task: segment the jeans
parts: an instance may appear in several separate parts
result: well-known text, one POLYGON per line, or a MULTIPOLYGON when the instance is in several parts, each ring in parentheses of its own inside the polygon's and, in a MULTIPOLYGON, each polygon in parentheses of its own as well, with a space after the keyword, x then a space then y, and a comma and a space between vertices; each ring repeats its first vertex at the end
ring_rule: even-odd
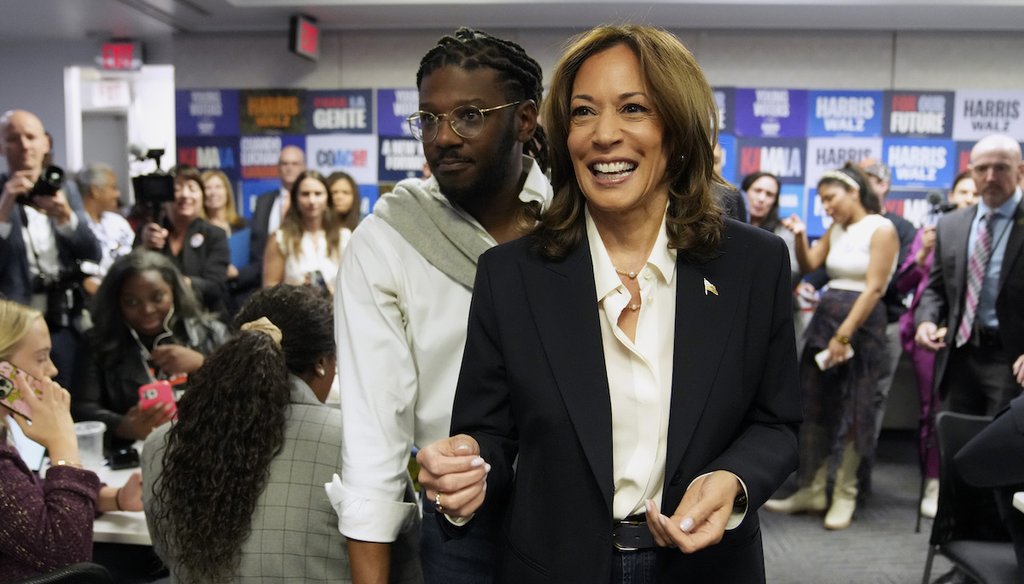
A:
POLYGON ((423 500, 424 515, 421 530, 421 554, 424 580, 425 584, 491 584, 496 580, 495 575, 498 565, 498 545, 500 534, 500 522, 482 515, 474 516, 472 527, 462 537, 447 539, 437 522, 438 518, 433 501, 423 500))
POLYGON ((625 552, 616 551, 613 556, 612 584, 654 584, 655 578, 656 550, 652 548, 637 551, 625 552))

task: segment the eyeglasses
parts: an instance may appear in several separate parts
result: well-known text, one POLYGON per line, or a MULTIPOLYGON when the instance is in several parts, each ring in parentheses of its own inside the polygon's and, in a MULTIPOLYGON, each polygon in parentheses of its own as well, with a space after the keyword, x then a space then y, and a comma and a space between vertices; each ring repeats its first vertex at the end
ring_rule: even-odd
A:
POLYGON ((457 107, 446 114, 436 115, 430 112, 418 111, 409 116, 407 120, 411 132, 414 138, 424 143, 431 143, 436 139, 439 129, 441 119, 447 117, 449 126, 456 135, 468 139, 477 136, 482 130, 484 123, 484 114, 521 104, 521 100, 489 108, 482 109, 472 105, 465 105, 457 107))

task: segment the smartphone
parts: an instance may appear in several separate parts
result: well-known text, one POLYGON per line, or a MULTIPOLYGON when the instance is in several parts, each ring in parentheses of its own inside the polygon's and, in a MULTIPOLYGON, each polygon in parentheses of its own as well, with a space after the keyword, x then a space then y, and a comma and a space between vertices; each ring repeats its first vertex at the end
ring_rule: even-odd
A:
POLYGON ((330 292, 325 278, 320 270, 315 270, 308 273, 308 277, 311 285, 316 288, 324 292, 330 292))
MULTIPOLYGON (((829 356, 829 349, 825 349, 815 354, 815 360, 820 370, 824 371, 836 365, 836 363, 830 363, 826 364, 829 356)), ((848 360, 854 356, 854 351, 851 346, 847 346, 847 350, 845 355, 847 360, 848 360)))
POLYGON ((176 416, 176 403, 171 384, 166 380, 160 380, 147 384, 143 385, 139 387, 139 407, 144 410, 161 403, 167 404, 172 417, 176 416))
POLYGON ((117 470, 130 468, 134 468, 140 466, 140 459, 139 452, 133 447, 127 447, 116 450, 112 453, 109 459, 109 467, 113 470, 117 470))
MULTIPOLYGON (((0 361, 0 404, 30 420, 31 420, 31 408, 24 400, 20 391, 15 382, 20 371, 17 367, 6 361, 0 361)), ((42 393, 43 387, 40 381, 24 373, 24 377, 28 380, 29 387, 36 391, 38 395, 42 393)))

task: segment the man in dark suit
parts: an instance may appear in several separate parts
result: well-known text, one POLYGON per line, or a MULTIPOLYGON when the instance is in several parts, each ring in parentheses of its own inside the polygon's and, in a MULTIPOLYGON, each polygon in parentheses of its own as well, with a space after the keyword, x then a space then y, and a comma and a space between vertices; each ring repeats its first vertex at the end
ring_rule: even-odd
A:
POLYGON ((1007 405, 1020 391, 1021 383, 1015 376, 1024 363, 1024 214, 1019 180, 1024 169, 1020 145, 1008 135, 991 135, 978 142, 971 151, 971 169, 981 200, 980 204, 945 215, 938 225, 934 264, 915 316, 918 325, 915 340, 920 346, 937 352, 935 383, 946 409, 967 414, 993 415, 1007 405))
POLYGON ((66 388, 72 378, 74 358, 78 342, 78 334, 74 327, 81 308, 80 296, 77 292, 78 263, 84 260, 99 261, 101 251, 84 215, 73 210, 62 188, 51 194, 31 194, 43 170, 43 162, 50 150, 50 143, 42 123, 37 116, 25 110, 12 110, 0 117, 1 149, 11 174, 0 177, 3 188, 0 202, 0 296, 34 307, 45 315, 51 334, 53 360, 59 371, 57 381, 66 388))
POLYGON ((279 228, 282 219, 290 206, 290 191, 296 179, 305 169, 305 156, 303 150, 296 146, 285 146, 281 151, 278 163, 278 171, 280 182, 280 187, 262 194, 257 197, 251 223, 250 240, 250 261, 248 265, 240 269, 238 277, 229 283, 239 305, 245 296, 262 285, 262 275, 263 259, 267 238, 279 228))

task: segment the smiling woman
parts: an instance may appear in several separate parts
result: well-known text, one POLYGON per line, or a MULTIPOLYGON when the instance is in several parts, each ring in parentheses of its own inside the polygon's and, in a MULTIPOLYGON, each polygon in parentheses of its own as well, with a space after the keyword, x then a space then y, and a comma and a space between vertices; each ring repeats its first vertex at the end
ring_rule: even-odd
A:
POLYGON ((418 456, 427 497, 452 518, 505 513, 505 551, 499 570, 499 582, 642 583, 685 581, 764 582, 757 509, 795 467, 798 405, 788 254, 783 243, 770 233, 724 218, 712 194, 716 110, 709 85, 691 53, 672 34, 643 25, 601 26, 574 39, 555 70, 544 116, 550 140, 554 201, 530 236, 483 253, 478 268, 464 356, 453 409, 451 437, 423 448, 418 456))

